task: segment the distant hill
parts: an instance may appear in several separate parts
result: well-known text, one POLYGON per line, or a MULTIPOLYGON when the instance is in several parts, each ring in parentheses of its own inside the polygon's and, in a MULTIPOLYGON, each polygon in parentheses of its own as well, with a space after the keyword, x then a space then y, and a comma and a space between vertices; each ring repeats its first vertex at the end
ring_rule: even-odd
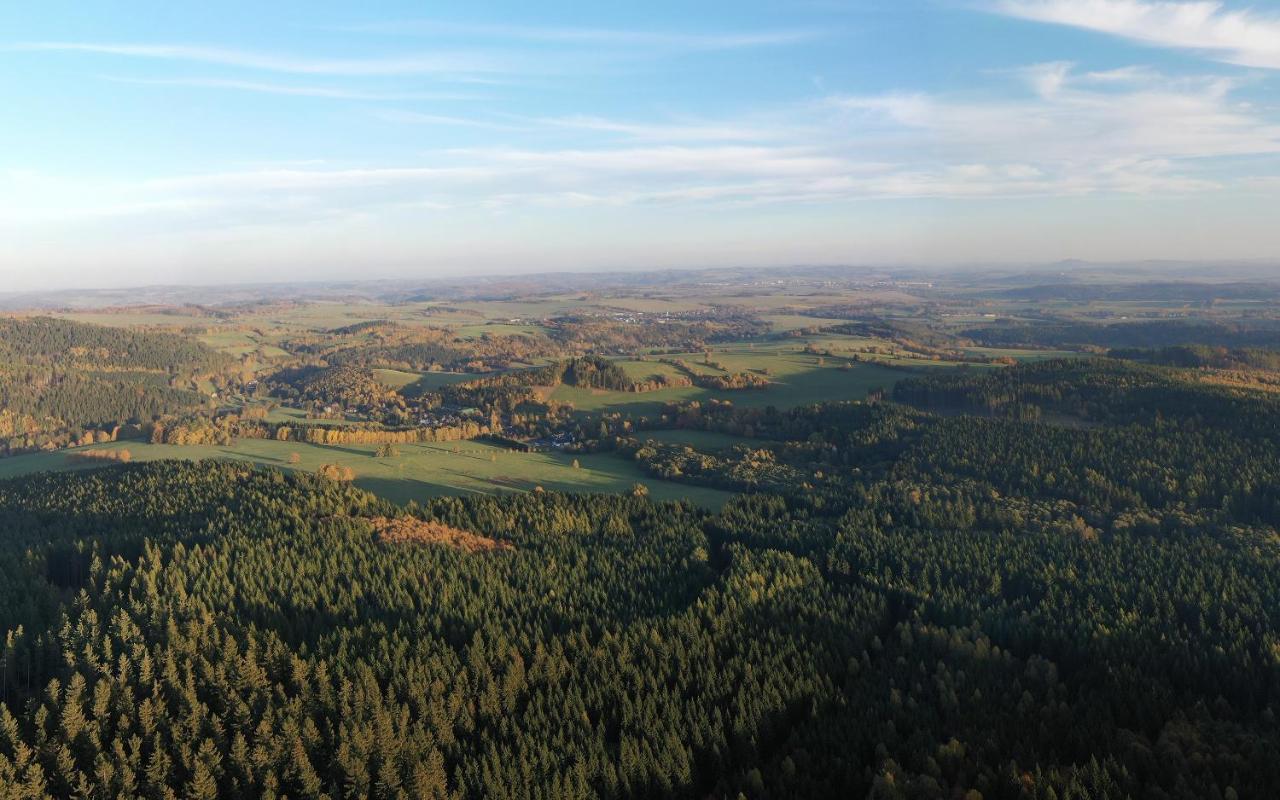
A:
POLYGON ((1260 300, 1280 296, 1280 285, 1259 282, 1217 283, 1183 282, 1151 282, 1115 285, 1097 284, 1056 283, 1006 289, 993 294, 1003 298, 1038 301, 1061 300, 1081 302, 1094 301, 1167 301, 1206 302, 1214 300, 1245 299, 1260 300))
POLYGON ((94 325, 49 317, 0 317, 0 361, 30 364, 82 365, 97 369, 112 368, 162 370, 174 373, 191 373, 216 369, 228 363, 227 357, 196 341, 176 334, 140 331, 94 325))
POLYGON ((1101 324, 1049 321, 1034 323, 1003 321, 963 330, 960 335, 987 346, 1005 347, 1075 348, 1084 347, 1131 348, 1152 348, 1195 344, 1213 347, 1244 348, 1280 348, 1280 323, 1263 320, 1251 323, 1230 323, 1190 319, 1176 319, 1101 324))
POLYGON ((200 343, 175 334, 143 332, 98 326, 47 317, 0 318, 0 455, 114 440, 121 435, 137 435, 146 424, 161 416, 208 407, 210 400, 193 389, 197 381, 232 365, 232 360, 200 343))

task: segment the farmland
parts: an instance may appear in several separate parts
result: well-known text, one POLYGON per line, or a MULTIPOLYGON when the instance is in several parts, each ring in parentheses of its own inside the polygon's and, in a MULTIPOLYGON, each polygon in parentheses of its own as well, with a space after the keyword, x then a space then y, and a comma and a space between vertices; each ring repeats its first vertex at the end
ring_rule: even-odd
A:
POLYGON ((576 456, 557 452, 523 453, 478 441, 449 444, 413 444, 397 446, 398 456, 379 458, 373 445, 320 446, 299 442, 281 442, 243 439, 230 446, 180 446, 130 442, 0 459, 0 478, 50 470, 85 469, 96 465, 75 458, 82 450, 128 449, 133 461, 226 459, 293 471, 314 472, 327 463, 352 468, 356 485, 398 503, 452 494, 494 494, 535 489, 580 492, 627 492, 637 483, 644 484, 655 499, 690 499, 707 507, 718 508, 729 495, 719 490, 687 487, 646 476, 631 461, 611 454, 584 454, 576 456))
MULTIPOLYGON (((474 440, 404 444, 396 458, 377 458, 375 444, 324 445, 234 436, 196 445, 185 434, 166 444, 137 440, 93 446, 129 449, 134 460, 217 458, 312 472, 328 463, 352 469, 357 484, 397 502, 452 493, 486 493, 524 490, 625 491, 638 481, 646 483, 656 498, 693 496, 700 503, 718 507, 724 495, 711 489, 680 487, 644 475, 637 465, 592 441, 600 419, 649 421, 641 436, 712 449, 725 445, 704 432, 649 429, 664 409, 716 401, 745 409, 788 409, 888 392, 902 379, 939 370, 984 369, 990 360, 1038 360, 1060 352, 966 345, 953 351, 976 364, 941 359, 907 341, 843 332, 848 313, 824 314, 823 309, 856 307, 893 317, 917 301, 901 293, 849 288, 829 292, 771 287, 724 289, 682 285, 666 290, 528 293, 502 299, 334 300, 248 304, 228 309, 156 306, 57 311, 56 315, 72 321, 188 337, 233 360, 222 376, 202 375, 191 386, 233 415, 264 404, 263 425, 348 430, 353 437, 377 424, 462 424, 441 393, 586 352, 603 352, 625 377, 648 391, 568 384, 534 387, 529 399, 549 417, 515 437, 544 438, 563 430, 557 448, 523 454, 474 440), (367 364, 370 381, 358 396, 338 394, 304 402, 278 380, 292 369, 325 369, 332 362, 367 364), (391 406, 351 408, 368 400, 377 385, 395 401, 391 406), (713 388, 746 375, 759 385, 748 388, 713 388), (251 392, 248 382, 265 384, 251 392)), ((69 450, 21 455, 0 462, 0 475, 85 467, 69 450)), ((482 402, 463 394, 460 407, 482 402)), ((485 406, 482 419, 491 422, 494 412, 485 406)))
POLYGON ((637 414, 651 414, 665 403, 714 400, 727 401, 742 407, 771 407, 788 408, 828 400, 863 399, 871 389, 889 388, 909 372, 870 364, 860 364, 844 369, 834 365, 818 367, 816 357, 796 354, 742 352, 722 359, 733 369, 766 369, 770 374, 768 387, 758 390, 720 391, 694 387, 670 388, 641 393, 618 392, 566 386, 557 387, 551 395, 552 399, 572 404, 577 410, 594 412, 607 410, 637 414))

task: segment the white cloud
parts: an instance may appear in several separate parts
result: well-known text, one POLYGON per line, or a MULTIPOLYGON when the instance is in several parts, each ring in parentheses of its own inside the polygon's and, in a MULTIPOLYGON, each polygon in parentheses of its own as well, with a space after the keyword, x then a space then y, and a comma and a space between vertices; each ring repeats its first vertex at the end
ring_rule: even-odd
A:
POLYGON ((898 147, 928 149, 947 160, 984 155, 990 159, 1081 168, 1117 160, 1199 160, 1224 157, 1280 153, 1280 125, 1232 102, 1230 94, 1235 84, 1218 79, 1164 81, 1151 78, 1133 87, 1117 81, 1100 81, 1093 75, 1080 76, 1058 64, 1023 71, 1036 93, 1034 97, 1002 100, 971 100, 921 94, 837 97, 829 102, 856 114, 858 121, 877 120, 895 126, 894 139, 898 147))
POLYGON ((112 82, 148 86, 190 88, 242 91, 254 93, 348 100, 373 101, 439 100, 458 100, 473 99, 476 95, 450 92, 379 92, 320 86, 296 85, 218 78, 138 78, 106 75, 100 78, 112 82))
POLYGON ((1233 83, 1210 79, 1166 79, 1146 69, 1083 74, 1062 63, 1020 69, 1027 91, 997 98, 919 93, 832 97, 819 104, 778 109, 743 119, 620 122, 600 117, 486 119, 388 111, 396 120, 459 128, 492 128, 511 134, 507 147, 473 146, 436 149, 397 163, 292 163, 167 176, 132 182, 29 176, 0 181, 0 224, 9 227, 57 219, 146 216, 150 225, 169 228, 313 220, 351 214, 436 214, 443 210, 656 205, 738 206, 837 202, 867 198, 1011 198, 1203 192, 1234 186, 1256 190, 1267 184, 1235 178, 1221 168, 1224 159, 1258 159, 1262 176, 1280 153, 1280 126, 1261 110, 1241 106, 1232 99, 1233 83), (564 127, 579 133, 571 147, 546 136, 564 127))
POLYGON ((420 124, 438 126, 459 127, 512 132, 526 130, 528 128, 488 120, 394 109, 385 109, 377 112, 379 118, 390 122, 420 124))
POLYGON ((794 44, 817 38, 818 32, 805 29, 696 33, 683 32, 575 27, 562 27, 449 22, 440 20, 409 20, 357 26, 351 30, 400 35, 456 35, 528 42, 694 50, 718 50, 794 44))
POLYGON ((1160 80, 1160 75, 1149 67, 1141 66, 1128 66, 1109 70, 1095 71, 1084 74, 1084 79, 1097 84, 1131 84, 1152 83, 1160 80))
POLYGON ((497 119, 459 117, 396 109, 378 111, 379 117, 388 121, 479 128, 498 131, 519 132, 579 131, 591 134, 604 134, 645 142, 751 142, 778 141, 800 137, 804 132, 795 125, 784 126, 770 122, 759 124, 753 121, 708 122, 697 120, 667 120, 647 122, 624 121, 583 114, 558 117, 534 117, 505 113, 495 115, 497 119))
POLYGON ((1230 10, 1223 2, 1165 2, 1150 0, 996 0, 991 7, 996 12, 1019 18, 1092 30, 1126 38, 1152 45, 1203 52, 1217 59, 1245 66, 1280 70, 1280 15, 1259 13, 1251 10, 1230 10))
MULTIPOLYGON (((355 58, 326 58, 181 43, 154 43, 67 41, 20 42, 3 48, 18 51, 79 53, 132 58, 195 63, 276 73, 352 77, 429 76, 479 82, 492 82, 496 76, 520 76, 570 73, 584 69, 584 58, 591 57, 594 63, 624 57, 667 55, 673 52, 711 51, 797 44, 816 37, 817 32, 804 30, 698 33, 530 26, 465 24, 438 22, 410 22, 358 27, 355 31, 438 34, 442 41, 462 35, 494 41, 493 48, 476 47, 463 50, 437 47, 428 51, 386 56, 355 58), (583 46, 570 52, 566 46, 550 51, 537 45, 546 43, 583 46)), ((304 90, 289 91, 272 85, 227 81, 220 87, 304 95, 304 90)), ((205 80, 188 84, 213 87, 215 83, 205 80)), ((332 90, 319 90, 310 93, 321 96, 332 90)))
POLYGON ((453 52, 423 53, 389 57, 342 59, 323 59, 231 49, 188 45, 75 42, 31 42, 14 45, 10 49, 32 51, 79 52, 128 57, 190 62, 282 73, 364 77, 408 75, 433 75, 460 76, 515 72, 520 65, 490 55, 472 52, 453 52))
POLYGON ((142 189, 164 193, 306 191, 362 188, 491 178, 498 174, 492 167, 475 166, 425 167, 400 167, 328 169, 305 169, 287 168, 221 172, 153 179, 142 183, 142 189))
POLYGON ((1070 76, 1073 65, 1067 62, 1054 62, 1035 66, 1025 71, 1026 76, 1037 93, 1047 98, 1051 98, 1059 92, 1063 87, 1070 76))
POLYGON ((540 168, 553 171, 603 173, 649 176, 696 175, 774 176, 819 174, 847 167, 846 159, 806 147, 726 145, 706 146, 671 146, 657 147, 602 148, 540 151, 528 150, 456 150, 459 156, 477 157, 488 163, 540 168))
POLYGON ((640 123, 614 120, 590 115, 575 115, 555 118, 541 118, 536 122, 552 127, 615 134, 639 140, 660 141, 750 141, 775 140, 797 132, 793 129, 787 130, 776 127, 765 127, 750 123, 711 124, 698 121, 656 122, 640 123))

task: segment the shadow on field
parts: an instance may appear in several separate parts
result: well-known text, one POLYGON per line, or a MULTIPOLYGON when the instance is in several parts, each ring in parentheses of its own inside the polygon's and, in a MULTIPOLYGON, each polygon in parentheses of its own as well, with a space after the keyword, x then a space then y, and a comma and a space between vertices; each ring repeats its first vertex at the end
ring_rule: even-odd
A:
POLYGON ((340 445, 316 443, 312 445, 327 450, 340 452, 355 456, 366 457, 370 455, 370 451, 340 445))
POLYGON ((389 501, 402 505, 412 500, 422 501, 429 498, 450 495, 484 495, 484 491, 468 486, 444 483, 428 482, 410 478, 358 477, 352 482, 358 487, 389 501))

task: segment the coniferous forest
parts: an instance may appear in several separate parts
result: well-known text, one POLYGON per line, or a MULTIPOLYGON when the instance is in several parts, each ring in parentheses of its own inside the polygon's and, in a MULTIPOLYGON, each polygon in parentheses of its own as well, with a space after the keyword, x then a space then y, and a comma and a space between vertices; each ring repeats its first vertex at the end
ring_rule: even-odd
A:
POLYGON ((899 383, 891 402, 831 403, 793 409, 684 408, 680 426, 748 435, 752 443, 711 453, 634 438, 615 445, 651 472, 741 493, 718 512, 631 495, 532 494, 439 499, 398 507, 343 482, 211 461, 116 465, 86 473, 36 475, 0 484, 0 627, 5 629, 0 777, 5 798, 84 797, 822 798, 1271 798, 1280 784, 1280 539, 1280 399, 1197 381, 1174 368, 1096 358, 912 378, 899 383), (414 531, 437 531, 484 546, 457 548, 414 531))
POLYGON ((194 389, 201 378, 220 376, 232 360, 184 336, 84 324, 50 317, 0 318, 0 456, 118 439, 122 435, 136 435, 139 427, 163 416, 206 409, 209 401, 194 389))

